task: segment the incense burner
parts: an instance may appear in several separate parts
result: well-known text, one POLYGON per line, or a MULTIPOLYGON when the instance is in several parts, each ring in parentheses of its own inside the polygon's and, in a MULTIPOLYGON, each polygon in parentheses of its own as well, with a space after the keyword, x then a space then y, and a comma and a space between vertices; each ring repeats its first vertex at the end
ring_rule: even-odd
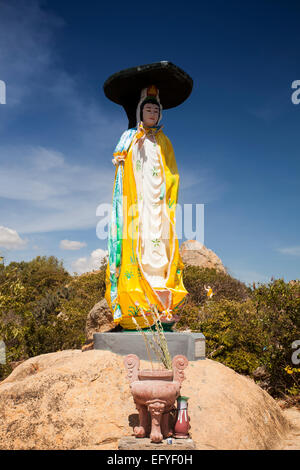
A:
POLYGON ((148 412, 150 413, 151 419, 151 428, 150 437, 151 441, 157 443, 172 435, 172 430, 170 424, 170 411, 174 409, 174 404, 180 393, 181 384, 185 378, 184 371, 188 364, 187 358, 182 355, 175 356, 172 361, 173 370, 139 370, 140 360, 135 354, 129 354, 124 359, 124 363, 128 373, 128 379, 130 383, 130 387, 136 407, 139 413, 139 426, 134 427, 134 433, 136 437, 141 438, 146 437, 148 426, 148 412))

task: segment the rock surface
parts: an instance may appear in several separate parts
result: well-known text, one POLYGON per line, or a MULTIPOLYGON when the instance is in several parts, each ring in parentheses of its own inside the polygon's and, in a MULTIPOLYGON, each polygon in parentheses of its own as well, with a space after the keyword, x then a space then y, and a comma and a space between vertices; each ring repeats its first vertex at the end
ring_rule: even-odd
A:
POLYGON ((109 307, 105 298, 93 306, 88 314, 86 322, 86 327, 85 331, 87 340, 93 340, 93 334, 97 332, 100 333, 106 332, 112 329, 116 326, 113 320, 112 312, 109 307))
POLYGON ((275 450, 300 450, 300 410, 295 407, 294 407, 283 410, 284 415, 289 421, 291 425, 291 429, 289 433, 285 438, 285 439, 279 442, 275 450))
MULTIPOLYGON (((17 367, 6 380, 0 383, 0 449, 117 449, 119 439, 131 435, 139 417, 130 392, 122 357, 107 351, 95 350, 83 352, 79 350, 66 350, 31 358, 17 367)), ((197 449, 268 449, 278 447, 279 443, 287 436, 290 426, 274 399, 249 379, 238 374, 229 368, 213 360, 205 360, 190 362, 185 372, 186 378, 182 385, 181 394, 189 397, 189 411, 192 437, 197 449)), ((141 368, 150 368, 150 363, 141 360, 141 368)))
POLYGON ((219 257, 211 250, 207 248, 199 242, 195 240, 187 240, 181 244, 180 248, 180 252, 182 259, 185 264, 190 265, 210 268, 214 268, 219 271, 226 273, 226 270, 221 261, 219 257))

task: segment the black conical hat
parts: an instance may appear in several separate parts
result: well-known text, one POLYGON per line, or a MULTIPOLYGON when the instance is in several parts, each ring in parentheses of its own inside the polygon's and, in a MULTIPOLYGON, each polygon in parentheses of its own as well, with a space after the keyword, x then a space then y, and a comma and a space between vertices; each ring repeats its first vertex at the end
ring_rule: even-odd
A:
POLYGON ((103 86, 104 92, 107 97, 114 102, 123 106, 127 114, 129 121, 129 128, 136 126, 136 110, 140 99, 141 89, 154 85, 159 89, 159 96, 163 109, 169 109, 177 106, 184 102, 189 96, 192 90, 193 84, 193 79, 180 68, 168 61, 162 61, 156 63, 144 65, 126 69, 116 73, 109 77, 105 82, 103 86))

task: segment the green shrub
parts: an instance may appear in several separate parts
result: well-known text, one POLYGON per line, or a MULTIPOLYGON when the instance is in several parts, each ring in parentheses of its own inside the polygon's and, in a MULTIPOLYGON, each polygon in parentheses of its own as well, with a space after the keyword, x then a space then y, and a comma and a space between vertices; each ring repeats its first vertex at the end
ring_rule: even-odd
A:
POLYGON ((293 341, 300 339, 300 284, 285 283, 282 279, 274 280, 269 284, 251 288, 244 287, 227 278, 225 286, 221 289, 217 289, 219 274, 215 273, 216 278, 213 283, 212 273, 188 268, 188 279, 190 283, 190 297, 180 308, 178 312, 181 317, 177 325, 177 329, 189 328, 193 331, 200 331, 206 336, 207 356, 219 361, 240 373, 252 374, 258 366, 264 366, 265 374, 264 385, 273 396, 278 396, 286 394, 297 394, 300 390, 300 369, 291 363, 291 358, 293 351, 291 347, 293 341), (203 285, 210 285, 216 294, 209 300, 203 285), (199 273, 199 282, 196 280, 199 273), (201 299, 197 304, 196 299, 201 299))
POLYGON ((26 330, 26 318, 29 313, 26 308, 26 295, 25 288, 19 280, 15 279, 11 279, 8 273, 5 274, 0 285, 0 339, 5 342, 6 350, 6 364, 0 364, 0 380, 3 375, 6 376, 11 370, 9 365, 11 361, 17 360, 20 358, 26 357, 26 348, 24 338, 26 330))
POLYGON ((217 271, 216 269, 210 268, 204 268, 187 265, 183 272, 183 281, 188 293, 188 301, 190 301, 197 305, 200 305, 206 302, 207 294, 205 287, 210 286, 214 293, 213 299, 218 300, 224 298, 231 300, 242 301, 247 299, 250 293, 250 289, 245 284, 225 273, 217 271))
POLYGON ((285 283, 283 279, 273 280, 273 281, 266 285, 260 285, 252 290, 252 297, 264 336, 265 350, 262 363, 265 365, 270 376, 269 380, 270 384, 270 392, 274 395, 279 395, 283 393, 289 393, 294 394, 300 392, 300 370, 292 364, 292 343, 296 340, 300 340, 300 283, 285 283))
POLYGON ((202 308, 199 313, 199 328, 206 338, 207 352, 208 357, 215 359, 234 369, 238 373, 251 374, 259 365, 259 357, 263 349, 263 338, 259 331, 259 327, 253 302, 249 299, 244 302, 223 299, 219 301, 209 300, 202 308))
POLYGON ((201 306, 205 305, 208 299, 206 288, 211 287, 214 294, 212 298, 215 302, 224 299, 238 301, 243 301, 250 297, 251 290, 243 283, 235 279, 228 274, 216 270, 212 268, 204 268, 187 265, 183 272, 183 281, 188 293, 183 304, 179 307, 178 312, 180 319, 176 328, 180 330, 188 328, 194 331, 200 331, 199 314, 201 306))
POLYGON ((104 264, 98 272, 84 274, 79 276, 75 275, 69 283, 65 286, 65 290, 61 289, 50 296, 45 296, 38 304, 39 315, 37 316, 35 310, 31 317, 30 322, 26 322, 28 327, 26 337, 27 351, 30 356, 66 349, 74 349, 81 348, 85 341, 85 327, 87 315, 94 305, 103 298, 105 290, 105 266, 104 264))
POLYGON ((0 366, 0 379, 4 377, 11 372, 10 362, 23 360, 33 356, 70 348, 80 348, 85 340, 85 325, 87 314, 94 305, 103 298, 105 289, 105 264, 103 264, 99 271, 80 276, 71 276, 64 269, 62 263, 53 257, 38 257, 30 262, 13 263, 0 269, 0 338, 6 344, 6 355, 7 363, 0 366))
POLYGON ((35 303, 50 292, 56 291, 72 279, 72 276, 64 269, 62 261, 59 261, 55 256, 45 257, 38 256, 29 262, 12 262, 0 270, 0 285, 2 284, 7 276, 11 279, 18 280, 25 288, 26 302, 33 302, 35 303))
MULTIPOLYGON (((177 309, 180 319, 176 326, 177 330, 201 331, 206 336, 207 357, 219 361, 239 373, 252 375, 258 366, 264 366, 265 374, 264 387, 274 396, 285 394, 295 397, 299 395, 300 385, 299 381, 300 367, 291 363, 292 350, 291 346, 294 341, 300 339, 300 283, 285 283, 282 279, 274 280, 270 284, 249 287, 227 274, 218 272, 214 269, 186 266, 183 273, 184 283, 189 293, 182 305, 177 309), (205 288, 212 287, 213 295, 210 299, 205 288)), ((10 363, 38 355, 65 349, 80 348, 85 341, 85 331, 86 317, 93 306, 103 298, 105 291, 105 263, 96 272, 71 276, 55 257, 38 257, 29 262, 11 263, 7 266, 0 265, 0 339, 6 343, 7 365, 0 365, 0 379, 8 375, 11 371, 10 363)))

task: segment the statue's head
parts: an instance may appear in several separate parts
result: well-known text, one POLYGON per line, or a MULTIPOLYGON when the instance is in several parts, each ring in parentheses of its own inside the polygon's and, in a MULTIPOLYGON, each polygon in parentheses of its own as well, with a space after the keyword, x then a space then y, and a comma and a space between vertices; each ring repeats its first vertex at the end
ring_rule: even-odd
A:
POLYGON ((141 90, 141 96, 138 105, 136 113, 136 117, 137 123, 142 122, 147 127, 152 127, 158 125, 162 117, 162 107, 160 103, 159 92, 155 84, 141 90))
POLYGON ((159 104, 155 98, 153 97, 149 97, 141 104, 140 113, 140 120, 142 121, 145 126, 150 127, 157 125, 158 121, 160 117, 160 108, 159 104))

